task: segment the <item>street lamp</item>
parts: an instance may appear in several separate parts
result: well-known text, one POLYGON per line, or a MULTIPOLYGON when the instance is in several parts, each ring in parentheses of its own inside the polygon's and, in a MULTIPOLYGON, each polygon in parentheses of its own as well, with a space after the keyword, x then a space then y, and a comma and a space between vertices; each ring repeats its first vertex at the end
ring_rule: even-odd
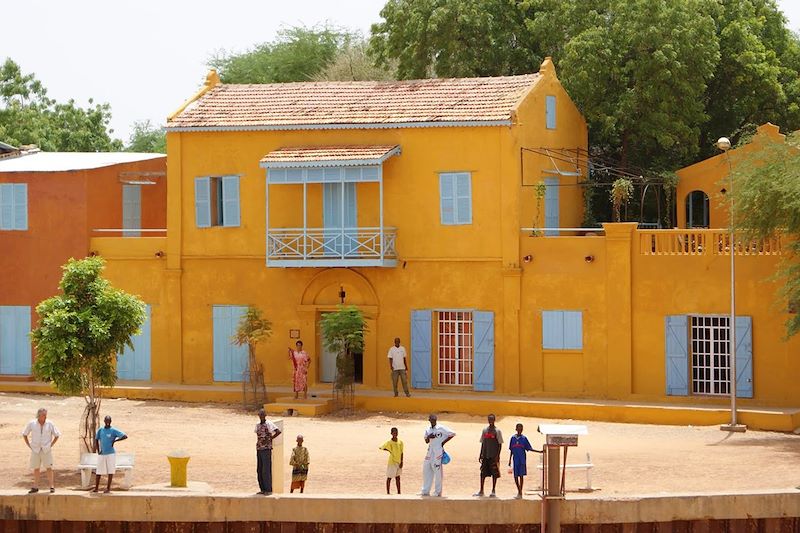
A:
POLYGON ((721 136, 717 142, 717 148, 724 152, 729 169, 729 187, 728 191, 729 205, 729 242, 730 264, 730 297, 729 338, 729 360, 730 378, 729 382, 731 403, 731 423, 721 425, 720 429, 724 431, 745 432, 747 426, 737 423, 736 398, 736 353, 735 304, 735 245, 734 222, 733 173, 729 153, 731 146, 730 139, 721 136))

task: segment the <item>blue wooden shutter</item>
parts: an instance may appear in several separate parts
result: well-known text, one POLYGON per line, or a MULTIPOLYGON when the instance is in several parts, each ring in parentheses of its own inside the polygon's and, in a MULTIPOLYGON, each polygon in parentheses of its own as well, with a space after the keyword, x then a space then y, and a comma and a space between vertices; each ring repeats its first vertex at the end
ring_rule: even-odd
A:
POLYGON ((476 391, 494 391, 494 312, 476 311, 473 313, 474 349, 474 371, 473 386, 476 391))
MULTIPOLYGON (((559 228, 559 178, 544 178, 545 187, 545 228, 559 228)), ((555 236, 559 235, 559 231, 544 231, 545 236, 555 236)))
POLYGON ((232 339, 241 317, 246 311, 246 307, 224 305, 226 306, 213 306, 212 310, 213 328, 213 345, 214 355, 213 359, 214 367, 213 371, 214 381, 229 382, 242 381, 242 374, 247 364, 247 346, 234 346, 232 339))
POLYGON ((0 374, 13 375, 30 375, 31 369, 31 346, 29 334, 31 327, 31 308, 27 306, 0 306, 0 374))
POLYGON ((563 311, 563 331, 564 349, 571 350, 582 350, 582 311, 563 311))
POLYGON ((356 183, 343 183, 344 191, 344 212, 343 219, 344 227, 349 229, 345 231, 344 254, 354 256, 358 254, 357 208, 356 183))
POLYGON ((559 350, 564 348, 563 311, 542 311, 542 348, 559 350))
POLYGON ((210 177, 201 177, 195 179, 195 199, 196 221, 196 226, 201 228, 210 227, 211 223, 210 192, 210 177))
POLYGON ((224 306, 212 306, 212 316, 213 324, 212 328, 213 344, 213 375, 214 381, 229 381, 231 372, 227 346, 229 339, 227 334, 230 328, 228 324, 229 318, 228 308, 224 306))
POLYGON ((9 375, 15 373, 16 365, 16 358, 15 335, 13 308, 9 306, 0 306, 0 374, 9 375))
POLYGON ((455 212, 455 205, 456 201, 455 194, 455 179, 454 174, 444 173, 440 175, 440 220, 442 225, 451 225, 456 223, 455 212))
POLYGON ((689 365, 688 350, 688 317, 684 315, 673 315, 665 317, 665 349, 666 371, 666 394, 686 396, 689 392, 689 382, 688 369, 689 365))
POLYGON ((145 321, 141 327, 140 332, 132 337, 133 350, 129 347, 125 347, 122 353, 117 355, 117 375, 119 379, 130 380, 140 380, 149 381, 151 377, 151 309, 150 305, 146 305, 145 312, 145 321))
POLYGON ((556 97, 549 94, 546 98, 546 129, 556 129, 556 97))
POLYGON ((28 218, 27 185, 26 183, 13 184, 14 225, 14 229, 19 230, 28 230, 28 218))
POLYGON ((471 184, 471 173, 460 173, 455 175, 455 186, 456 198, 455 203, 456 209, 455 224, 472 224, 472 207, 471 184))
POLYGON ((223 219, 222 226, 235 227, 240 226, 240 197, 239 176, 224 176, 222 180, 223 219))
MULTIPOLYGON (((141 229, 141 185, 136 185, 124 184, 122 189, 123 203, 123 229, 141 229)), ((127 231, 122 233, 124 237, 137 237, 141 236, 141 232, 127 231)))
POLYGON ((753 398, 753 384, 752 380, 753 376, 752 355, 752 318, 749 316, 736 316, 735 321, 736 347, 736 394, 738 397, 749 398, 753 398))
POLYGON ((330 256, 338 256, 342 253, 341 238, 341 229, 343 226, 341 206, 342 196, 342 188, 341 183, 323 183, 323 226, 325 229, 324 234, 324 254, 330 256))
POLYGON ((432 385, 431 372, 431 360, 432 344, 431 340, 432 310, 412 310, 411 315, 411 377, 412 387, 419 389, 430 389, 432 385))
POLYGON ((0 184, 0 230, 9 230, 14 229, 14 210, 13 206, 14 202, 13 184, 0 184))

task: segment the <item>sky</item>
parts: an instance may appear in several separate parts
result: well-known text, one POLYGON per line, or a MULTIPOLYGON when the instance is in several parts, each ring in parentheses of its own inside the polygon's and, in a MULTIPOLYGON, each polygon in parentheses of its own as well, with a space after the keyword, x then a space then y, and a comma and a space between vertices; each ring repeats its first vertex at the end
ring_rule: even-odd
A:
MULTIPOLYGON (((138 0, 134 2, 117 2, 105 0, 35 0, 4 9, 5 18, 0 36, 0 61, 9 56, 20 65, 25 73, 33 72, 43 83, 51 97, 63 102, 73 97, 78 105, 87 106, 89 98, 111 104, 113 136, 127 141, 134 121, 148 120, 163 126, 167 116, 196 91, 205 79, 208 59, 223 50, 241 52, 259 43, 273 40, 281 26, 331 24, 358 30, 368 36, 370 25, 377 20, 385 0, 292 0, 288 2, 269 0, 138 0)), ((800 0, 777 0, 793 31, 800 32, 800 0)))

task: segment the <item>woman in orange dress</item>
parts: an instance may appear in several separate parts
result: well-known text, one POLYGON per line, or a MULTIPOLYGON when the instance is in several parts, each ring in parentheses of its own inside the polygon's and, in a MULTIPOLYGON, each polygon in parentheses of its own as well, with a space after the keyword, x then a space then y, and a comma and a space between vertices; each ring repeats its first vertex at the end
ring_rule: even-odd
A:
POLYGON ((298 340, 296 343, 296 350, 289 348, 289 355, 293 365, 293 388, 295 395, 295 399, 299 399, 299 393, 303 391, 303 399, 307 399, 307 381, 308 371, 311 361, 310 356, 303 349, 303 342, 298 340))

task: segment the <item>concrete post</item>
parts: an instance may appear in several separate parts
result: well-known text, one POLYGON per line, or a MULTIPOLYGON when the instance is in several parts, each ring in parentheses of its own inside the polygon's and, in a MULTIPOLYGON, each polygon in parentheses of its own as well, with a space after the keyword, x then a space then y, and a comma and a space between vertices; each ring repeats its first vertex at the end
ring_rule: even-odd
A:
POLYGON ((561 529, 560 516, 560 505, 563 498, 561 491, 561 473, 560 446, 545 446, 546 451, 547 471, 547 491, 545 495, 546 505, 546 533, 560 533, 561 529))
POLYGON ((272 461, 272 475, 273 493, 281 494, 285 492, 284 485, 284 463, 287 461, 284 456, 284 424, 282 419, 272 421, 282 433, 277 438, 273 440, 272 461))

